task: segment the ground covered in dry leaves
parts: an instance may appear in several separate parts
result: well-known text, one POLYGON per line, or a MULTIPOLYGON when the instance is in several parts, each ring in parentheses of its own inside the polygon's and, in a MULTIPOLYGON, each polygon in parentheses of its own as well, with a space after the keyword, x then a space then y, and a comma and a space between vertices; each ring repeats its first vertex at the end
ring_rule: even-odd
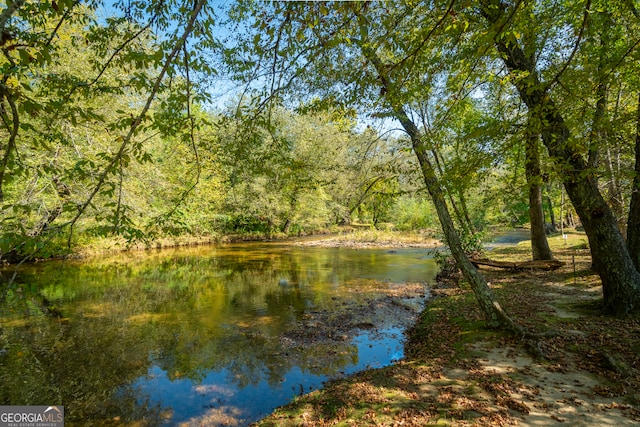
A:
MULTIPOLYGON (((601 290, 599 280, 590 267, 590 259, 583 234, 574 233, 566 242, 557 237, 550 241, 556 257, 566 264, 554 272, 487 269, 483 270, 503 305, 518 323, 535 332, 551 332, 548 337, 533 341, 485 328, 470 289, 456 277, 432 285, 432 299, 416 324, 408 333, 405 359, 385 368, 365 371, 348 378, 329 382, 325 388, 303 396, 255 425, 264 426, 360 426, 501 425, 544 426, 561 424, 575 426, 640 425, 640 315, 619 319, 600 314, 601 290)), ((528 259, 528 244, 498 249, 489 254, 492 259, 514 261, 528 259)))

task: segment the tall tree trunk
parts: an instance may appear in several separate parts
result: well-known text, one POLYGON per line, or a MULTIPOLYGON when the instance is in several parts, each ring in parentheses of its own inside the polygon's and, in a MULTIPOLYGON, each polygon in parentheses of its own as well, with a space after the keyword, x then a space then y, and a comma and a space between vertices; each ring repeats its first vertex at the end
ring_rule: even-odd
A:
MULTIPOLYGON (((593 264, 602 281, 604 306, 607 311, 620 315, 626 314, 638 306, 640 302, 640 275, 636 269, 611 211, 598 189, 593 176, 581 154, 569 143, 570 131, 557 107, 540 81, 535 64, 526 57, 513 34, 502 33, 493 40, 510 73, 514 76, 513 82, 520 96, 540 125, 542 138, 551 158, 560 171, 564 186, 583 224, 590 243, 593 264)), ((492 27, 503 24, 511 12, 501 0, 482 0, 482 13, 492 27)))
POLYGON ((528 124, 526 134, 526 150, 525 169, 529 193, 529 210, 532 257, 533 260, 552 260, 553 256, 548 243, 545 230, 543 206, 542 203, 542 180, 540 168, 540 159, 538 142, 540 136, 528 124))
POLYGON ((640 91, 638 97, 636 138, 635 139, 635 174, 633 179, 632 190, 629 213, 627 224, 627 246, 632 259, 637 269, 640 270, 640 91))
POLYGON ((496 299, 484 276, 473 266, 463 249, 461 241, 447 207, 444 196, 444 192, 429 158, 427 154, 427 150, 422 140, 418 129, 401 107, 394 107, 394 115, 400 122, 412 141, 412 146, 420 165, 427 189, 434 203, 445 237, 446 242, 449 247, 458 267, 470 285, 474 293, 485 318, 488 327, 507 327, 511 329, 519 329, 504 311, 496 299))
MULTIPOLYGON (((384 65, 373 48, 365 43, 358 43, 363 54, 375 68, 382 86, 384 99, 391 108, 394 116, 401 124, 411 140, 413 150, 418 160, 425 183, 433 202, 444 233, 446 242, 458 267, 472 288, 488 327, 495 328, 502 327, 519 332, 524 332, 506 313, 496 299, 494 294, 483 276, 472 264, 463 249, 462 244, 448 209, 442 185, 438 179, 436 171, 428 155, 428 149, 425 145, 418 128, 409 117, 403 107, 394 100, 395 93, 393 83, 387 75, 385 70, 389 70, 384 65)), ((362 29, 366 31, 366 27, 362 29)))

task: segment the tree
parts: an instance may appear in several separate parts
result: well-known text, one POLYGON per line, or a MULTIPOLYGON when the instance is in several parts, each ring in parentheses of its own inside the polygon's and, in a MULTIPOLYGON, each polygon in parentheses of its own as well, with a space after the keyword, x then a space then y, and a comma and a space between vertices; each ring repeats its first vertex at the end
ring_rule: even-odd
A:
MULTIPOLYGON (((412 149, 418 161, 425 184, 435 206, 446 240, 459 267, 471 285, 488 325, 492 327, 504 326, 520 330, 500 307, 484 278, 473 266, 464 251, 447 206, 445 194, 429 155, 429 147, 415 122, 410 118, 407 108, 414 96, 411 89, 425 83, 419 76, 429 71, 406 62, 407 56, 413 61, 414 49, 421 52, 431 36, 430 32, 420 31, 419 38, 412 40, 390 39, 389 32, 402 33, 399 28, 392 28, 392 23, 415 16, 406 9, 391 17, 387 17, 385 7, 366 3, 355 5, 332 5, 331 11, 323 4, 306 4, 289 3, 275 5, 269 22, 260 21, 261 33, 252 36, 251 43, 240 44, 245 48, 241 55, 254 55, 258 58, 273 58, 271 82, 287 82, 284 86, 276 86, 278 95, 295 84, 303 85, 314 94, 327 91, 336 98, 358 104, 398 120, 409 137, 412 149)), ((422 24, 439 27, 450 10, 430 12, 422 24)), ((263 60, 243 58, 243 61, 261 65, 263 60)), ((244 4, 240 11, 246 13, 253 9, 244 4)), ((410 28, 418 23, 402 24, 410 28)))
POLYGON ((540 168, 539 139, 539 134, 532 130, 530 123, 525 132, 526 155, 525 168, 529 193, 529 214, 531 229, 531 238, 532 256, 533 260, 551 260, 553 257, 546 236, 543 207, 542 202, 542 176, 540 168))
POLYGON ((640 89, 638 92, 637 119, 637 125, 635 139, 635 172, 632 183, 632 194, 627 226, 628 226, 627 245, 636 269, 640 271, 640 89))
POLYGON ((347 110, 318 111, 310 106, 303 106, 297 114, 278 105, 267 114, 252 115, 249 122, 228 112, 222 122, 223 134, 220 138, 221 159, 226 171, 228 190, 224 209, 229 214, 232 228, 251 231, 292 233, 322 230, 334 223, 349 223, 351 214, 363 203, 374 200, 376 187, 394 179, 394 166, 398 158, 386 150, 382 139, 377 138, 371 130, 356 132, 352 113, 347 110))
POLYGON ((447 71, 442 72, 444 83, 436 83, 441 78, 435 78, 428 92, 423 95, 424 99, 415 102, 415 108, 424 135, 430 142, 430 154, 440 180, 445 188, 449 204, 463 233, 472 235, 482 226, 480 222, 471 218, 468 195, 481 188, 490 169, 497 160, 496 147, 499 141, 497 123, 489 118, 477 99, 460 93, 466 90, 470 92, 475 89, 459 82, 447 71))
POLYGON ((2 255, 25 259, 35 255, 46 241, 65 231, 70 246, 73 232, 86 216, 113 223, 110 229, 137 238, 142 234, 129 217, 122 186, 128 166, 150 160, 144 143, 156 132, 162 132, 179 123, 183 128, 195 130, 190 105, 201 98, 190 78, 190 72, 205 70, 200 63, 188 54, 187 40, 194 46, 211 44, 210 23, 197 21, 201 12, 210 13, 204 0, 187 4, 115 3, 113 9, 123 13, 100 22, 93 13, 100 3, 63 0, 56 2, 11 2, 0 14, 2 41, 0 104, 4 140, 0 164, 0 197, 3 201, 3 240, 2 255), (155 103, 161 99, 165 111, 173 108, 173 116, 183 120, 167 121, 168 115, 156 114, 155 103), (39 201, 33 195, 45 195, 39 201))
MULTIPOLYGON (((632 178, 630 204, 627 223, 627 245, 636 269, 640 272, 640 82, 637 78, 638 74, 638 60, 632 69, 635 80, 636 86, 637 99, 635 115, 635 131, 634 140, 635 144, 634 173, 632 178)), ((640 18, 640 11, 635 7, 633 3, 628 2, 630 10, 636 19, 640 18)))
MULTIPOLYGON (((581 154, 570 141, 571 132, 561 112, 552 98, 551 83, 542 81, 535 63, 524 51, 513 31, 506 30, 512 13, 516 13, 518 8, 514 8, 499 0, 483 0, 481 4, 481 13, 491 27, 495 46, 508 69, 518 93, 529 109, 551 158, 558 169, 565 188, 582 221, 590 243, 594 267, 602 279, 605 310, 618 314, 625 314, 637 307, 640 297, 640 275, 635 268, 611 210, 599 191, 592 172, 581 154)), ((588 8, 585 12, 585 18, 588 13, 588 8)))

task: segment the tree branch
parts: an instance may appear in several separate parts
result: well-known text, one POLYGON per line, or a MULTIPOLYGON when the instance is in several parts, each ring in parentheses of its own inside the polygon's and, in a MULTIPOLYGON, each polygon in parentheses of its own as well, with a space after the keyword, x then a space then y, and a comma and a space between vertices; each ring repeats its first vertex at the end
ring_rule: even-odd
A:
POLYGON ((406 62, 409 58, 414 57, 421 51, 424 46, 430 39, 433 34, 442 24, 446 18, 450 14, 452 10, 456 0, 452 0, 445 12, 442 16, 431 29, 416 48, 412 52, 408 53, 405 57, 395 64, 390 67, 395 68, 400 66, 406 62))
POLYGON ((81 0, 75 0, 73 4, 68 8, 67 9, 62 17, 52 32, 47 41, 44 46, 49 46, 53 40, 58 31, 64 22, 69 16, 73 8, 79 4, 81 0))
POLYGON ((5 39, 4 37, 6 25, 9 19, 14 15, 16 11, 22 7, 26 0, 15 0, 6 8, 0 14, 0 38, 5 39))
POLYGON ((117 152, 101 173, 93 190, 82 205, 78 206, 78 212, 68 224, 70 229, 67 245, 70 246, 74 228, 76 223, 86 210, 105 183, 108 175, 111 173, 114 167, 120 160, 123 156, 136 131, 138 129, 154 101, 170 65, 183 47, 194 28, 199 13, 207 2, 206 0, 198 0, 183 33, 177 41, 174 47, 167 57, 143 108, 133 121, 127 134, 124 138, 117 152))
POLYGON ((581 27, 577 38, 572 51, 569 57, 565 62, 560 70, 548 84, 547 83, 543 89, 543 92, 547 92, 551 88, 554 86, 560 77, 566 70, 573 59, 580 45, 585 30, 587 26, 590 10, 591 0, 588 0, 586 4, 581 27))

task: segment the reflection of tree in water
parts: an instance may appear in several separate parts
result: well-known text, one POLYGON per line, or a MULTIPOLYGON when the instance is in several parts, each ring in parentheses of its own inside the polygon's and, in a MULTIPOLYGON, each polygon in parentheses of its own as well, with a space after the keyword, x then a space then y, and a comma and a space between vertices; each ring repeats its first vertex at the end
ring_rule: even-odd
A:
POLYGON ((153 360, 160 368, 167 372, 169 379, 188 378, 199 384, 210 371, 228 371, 228 382, 240 388, 258 384, 263 380, 272 385, 280 383, 288 372, 295 367, 315 375, 334 375, 338 373, 357 358, 357 348, 347 342, 317 344, 313 346, 297 346, 284 349, 280 336, 270 336, 246 330, 243 334, 226 336, 213 341, 201 340, 187 342, 177 339, 162 344, 162 352, 153 360))
MULTIPOLYGON (((7 342, 8 351, 0 364, 0 400, 1 404, 26 405, 43 402, 62 405, 74 409, 66 411, 65 418, 71 423, 82 420, 110 418, 127 414, 130 409, 124 410, 126 399, 115 392, 121 384, 132 381, 147 371, 146 351, 152 340, 142 331, 128 331, 123 334, 119 328, 107 328, 97 325, 102 319, 89 319, 84 322, 61 322, 42 317, 29 319, 29 323, 21 327, 3 328, 3 340, 7 342)), ((144 412, 146 417, 157 409, 135 405, 135 414, 129 414, 134 419, 144 412)))
POLYGON ((276 385, 293 366, 318 374, 327 372, 328 363, 305 363, 303 352, 291 350, 286 356, 279 351, 281 346, 277 338, 270 338, 262 334, 249 331, 239 335, 229 335, 222 338, 213 337, 192 320, 185 322, 164 322, 160 328, 152 322, 132 322, 114 315, 114 311, 100 314, 90 310, 88 317, 61 322, 42 316, 30 319, 28 326, 3 329, 3 342, 9 343, 9 352, 4 358, 0 371, 3 384, 15 383, 15 387, 1 387, 0 400, 6 404, 29 404, 35 396, 42 401, 64 404, 75 409, 66 416, 69 421, 107 416, 121 416, 128 413, 135 418, 143 408, 136 406, 125 411, 121 404, 125 400, 120 386, 146 374, 152 362, 167 372, 170 379, 187 378, 200 382, 211 371, 229 370, 229 382, 241 387, 257 384, 263 380, 276 385), (26 371, 22 365, 30 365, 26 371))
MULTIPOLYGON (((319 330, 308 317, 319 312, 332 312, 346 300, 356 301, 362 294, 336 295, 337 284, 345 282, 337 268, 346 267, 333 250, 312 255, 283 253, 275 255, 247 251, 241 254, 177 257, 106 264, 41 264, 21 275, 21 289, 7 292, 1 306, 0 348, 8 350, 0 358, 0 404, 32 404, 37 401, 64 405, 72 409, 66 417, 70 425, 81 420, 105 420, 120 417, 119 421, 162 418, 159 408, 146 404, 140 390, 127 386, 146 376, 154 364, 165 371, 170 380, 188 379, 200 385, 210 372, 228 372, 228 383, 240 388, 257 385, 263 380, 276 387, 295 366, 304 372, 322 376, 336 376, 348 365, 357 362, 357 348, 341 337, 319 340, 303 336, 298 329, 319 330), (47 301, 61 316, 50 316, 35 301, 47 301), (245 263, 243 257, 256 259, 245 263)), ((352 264, 362 268, 370 261, 352 264)))

